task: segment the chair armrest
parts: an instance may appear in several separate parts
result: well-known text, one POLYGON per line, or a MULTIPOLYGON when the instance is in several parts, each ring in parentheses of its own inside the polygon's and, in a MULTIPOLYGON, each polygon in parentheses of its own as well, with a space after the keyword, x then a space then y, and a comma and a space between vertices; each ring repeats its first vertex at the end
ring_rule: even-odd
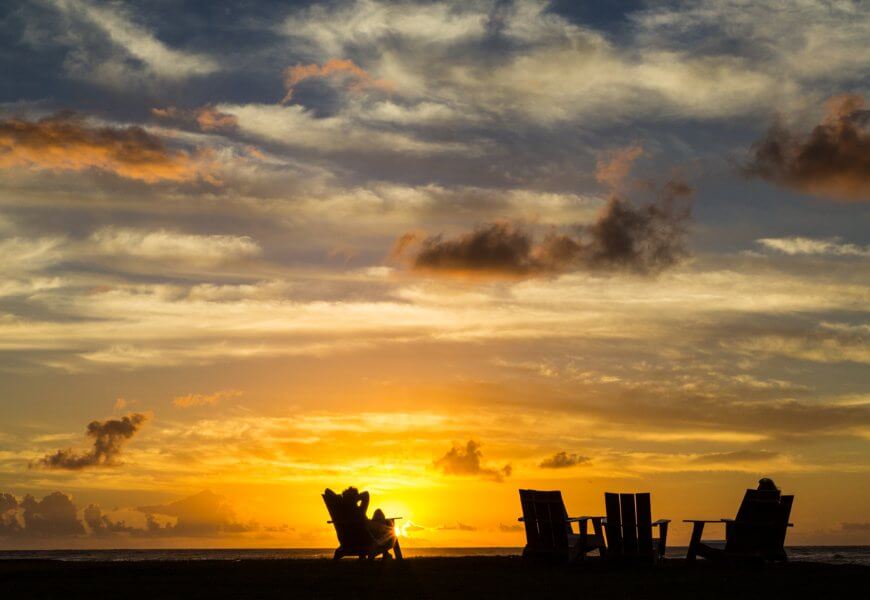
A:
POLYGON ((569 522, 583 522, 597 519, 601 519, 603 517, 587 516, 581 516, 579 517, 571 517, 567 518, 568 523, 569 522))
POLYGON ((524 518, 522 517, 520 517, 516 520, 519 522, 524 522, 524 518))
MULTIPOLYGON (((338 521, 328 520, 326 524, 345 524, 356 523, 356 520, 342 520, 338 521)), ((404 519, 400 516, 398 517, 393 517, 385 518, 386 521, 390 521, 404 519)))
POLYGON ((722 523, 726 521, 722 519, 716 520, 688 519, 684 519, 683 522, 688 523, 722 523))
POLYGON ((792 523, 787 523, 787 527, 794 527, 794 524, 792 523))
POLYGON ((654 526, 659 526, 667 524, 671 522, 671 520, 669 519, 660 519, 656 521, 651 523, 651 526, 656 527, 654 526))

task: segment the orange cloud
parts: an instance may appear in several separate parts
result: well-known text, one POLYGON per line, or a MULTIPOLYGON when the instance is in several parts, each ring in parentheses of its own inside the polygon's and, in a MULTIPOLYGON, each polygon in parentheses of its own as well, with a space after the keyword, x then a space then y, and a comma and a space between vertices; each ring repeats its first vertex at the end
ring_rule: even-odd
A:
POLYGON ((348 59, 330 59, 321 66, 314 63, 306 65, 297 64, 284 70, 284 81, 287 92, 281 103, 285 103, 291 100, 295 86, 308 79, 318 78, 342 77, 347 83, 347 87, 350 91, 360 93, 370 89, 379 90, 385 92, 390 92, 394 91, 394 86, 390 81, 382 79, 375 79, 367 72, 348 59))
POLYGON ((224 391, 220 391, 210 394, 189 394, 177 397, 173 399, 173 404, 178 407, 183 408, 187 408, 199 406, 213 405, 220 401, 240 396, 242 392, 235 390, 228 390, 224 391))
POLYGON ((852 94, 844 94, 830 99, 827 103, 827 115, 808 135, 797 134, 780 125, 774 125, 763 138, 753 145, 749 162, 745 167, 746 173, 795 189, 818 196, 850 201, 870 202, 870 131, 867 126, 870 121, 870 110, 864 109, 864 97, 852 94))
POLYGON ((238 126, 238 118, 231 114, 221 112, 211 106, 206 105, 195 109, 183 109, 172 106, 151 109, 152 114, 160 118, 188 124, 194 124, 200 129, 207 132, 220 131, 232 131, 238 126))
POLYGON ((644 150, 640 144, 633 144, 622 148, 618 149, 610 153, 607 159, 601 158, 597 161, 596 168, 596 180, 600 183, 607 186, 612 189, 620 189, 626 180, 635 160, 644 154, 644 150))
POLYGON ((35 121, 15 118, 0 120, 0 168, 24 167, 41 170, 62 171, 79 171, 94 169, 113 173, 122 177, 151 183, 161 181, 190 181, 200 177, 200 166, 186 152, 168 149, 160 139, 138 126, 119 128, 90 126, 81 119, 67 113, 61 113, 35 121))

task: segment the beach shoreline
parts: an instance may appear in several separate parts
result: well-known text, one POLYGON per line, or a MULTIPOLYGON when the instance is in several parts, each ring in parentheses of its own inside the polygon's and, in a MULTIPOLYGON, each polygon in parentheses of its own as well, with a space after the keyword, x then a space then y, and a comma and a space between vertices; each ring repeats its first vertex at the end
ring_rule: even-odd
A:
POLYGON ((870 566, 798 562, 763 565, 726 565, 700 561, 693 564, 674 558, 658 566, 617 566, 591 559, 581 564, 561 565, 531 563, 516 556, 411 558, 401 561, 374 561, 314 559, 203 560, 189 561, 78 562, 24 559, 0 560, 0 574, 5 598, 95 598, 118 596, 129 598, 461 598, 552 598, 581 595, 587 598, 709 598, 834 597, 847 594, 851 597, 866 597, 870 591, 870 566))

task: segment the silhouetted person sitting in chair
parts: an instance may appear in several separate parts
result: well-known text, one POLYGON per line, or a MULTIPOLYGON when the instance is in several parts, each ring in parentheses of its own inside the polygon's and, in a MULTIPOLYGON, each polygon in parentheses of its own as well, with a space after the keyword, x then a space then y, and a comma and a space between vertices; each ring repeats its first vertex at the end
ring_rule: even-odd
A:
MULTIPOLYGON (((369 494, 367 491, 359 492, 357 488, 351 486, 342 492, 341 497, 347 505, 351 505, 358 509, 362 516, 367 518, 367 512, 370 500, 369 494)), ((331 490, 328 489, 325 491, 330 494, 331 490)))
MULTIPOLYGON (((387 519, 381 509, 376 509, 371 519, 367 518, 367 511, 371 497, 367 491, 360 492, 356 487, 349 487, 339 495, 327 488, 323 495, 328 507, 339 504, 360 520, 360 524, 368 531, 372 539, 380 541, 389 540, 395 540, 388 545, 396 550, 397 557, 400 557, 400 551, 395 536, 393 519, 387 519)), ((392 558, 388 550, 380 552, 385 558, 392 558)))
POLYGON ((763 491, 778 492, 779 488, 775 484, 773 480, 769 478, 763 478, 759 480, 757 488, 758 491, 763 491))

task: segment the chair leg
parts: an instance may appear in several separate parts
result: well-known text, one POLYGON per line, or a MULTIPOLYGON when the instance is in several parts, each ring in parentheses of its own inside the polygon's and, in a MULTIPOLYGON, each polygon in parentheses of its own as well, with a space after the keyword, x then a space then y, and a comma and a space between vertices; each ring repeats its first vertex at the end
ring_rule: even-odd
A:
POLYGON ((333 560, 340 560, 344 555, 344 554, 341 548, 337 548, 334 553, 333 560))
POLYGON ((403 559, 403 557, 401 549, 398 540, 396 540, 393 549, 395 553, 396 559, 401 560, 403 559))
POLYGON ((600 518, 592 518, 593 527, 593 531, 595 536, 600 558, 601 557, 604 557, 606 549, 604 538, 604 534, 602 524, 600 518))
POLYGON ((686 560, 690 562, 695 561, 697 556, 702 537, 702 535, 705 523, 701 522, 695 522, 693 525, 693 529, 687 553, 686 560))
POLYGON ((662 523, 659 527, 659 537, 658 558, 659 560, 664 559, 666 551, 667 538, 668 530, 668 523, 662 523))

